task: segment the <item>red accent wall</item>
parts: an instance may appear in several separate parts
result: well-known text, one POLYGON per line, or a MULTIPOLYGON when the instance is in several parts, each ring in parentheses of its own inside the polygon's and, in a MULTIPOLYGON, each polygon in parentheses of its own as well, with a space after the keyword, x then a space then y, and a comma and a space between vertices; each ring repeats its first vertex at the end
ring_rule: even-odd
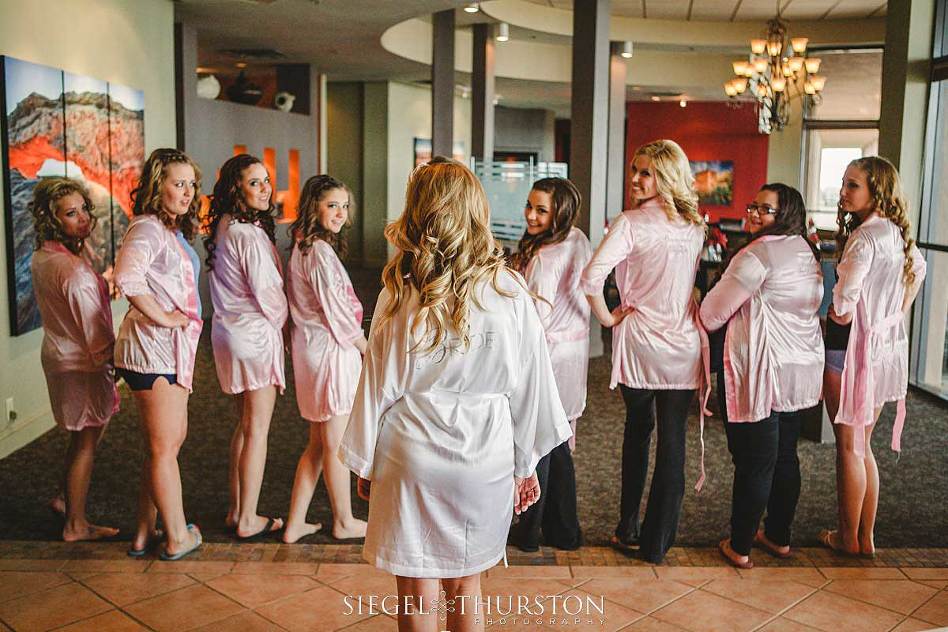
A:
MULTIPOLYGON (((757 132, 757 109, 748 103, 739 108, 729 108, 725 102, 702 102, 690 101, 684 109, 676 102, 627 102, 627 155, 630 165, 634 150, 641 145, 656 139, 671 139, 678 143, 692 161, 727 160, 734 161, 732 206, 701 206, 701 212, 710 214, 712 221, 721 217, 740 218, 744 215, 743 207, 753 199, 760 186, 766 183, 769 136, 757 132)), ((630 205, 629 169, 627 165, 625 194, 626 208, 630 205)))

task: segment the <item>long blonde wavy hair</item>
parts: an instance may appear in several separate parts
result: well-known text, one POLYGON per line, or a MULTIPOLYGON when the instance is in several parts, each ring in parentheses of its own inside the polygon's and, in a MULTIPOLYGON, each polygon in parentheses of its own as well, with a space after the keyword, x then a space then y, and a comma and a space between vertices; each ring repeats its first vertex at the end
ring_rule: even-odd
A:
MULTIPOLYGON (((644 144, 635 150, 632 161, 641 156, 649 157, 656 182, 658 196, 663 200, 663 206, 670 220, 680 217, 689 223, 704 227, 705 223, 698 210, 698 196, 695 189, 695 183, 687 156, 679 145, 672 140, 662 139, 644 144)), ((633 199, 632 208, 638 208, 636 203, 633 199)))
MULTIPOLYGON (((848 166, 859 168, 866 176, 873 210, 890 221, 900 229, 904 244, 903 280, 906 286, 911 286, 916 279, 912 266, 911 250, 916 241, 911 237, 911 224, 908 218, 908 206, 903 194, 900 176, 895 166, 885 158, 877 156, 868 156, 851 161, 848 166)), ((849 237, 861 222, 854 213, 844 212, 840 207, 837 217, 838 230, 835 236, 839 253, 843 252, 849 237)))
POLYGON ((459 162, 439 156, 414 170, 408 181, 405 208, 398 220, 386 227, 384 235, 397 252, 382 272, 382 280, 392 299, 381 319, 383 323, 394 315, 415 291, 419 294, 419 309, 410 331, 414 343, 412 351, 430 352, 442 343, 451 329, 468 348, 469 342, 469 311, 472 305, 482 308, 475 290, 480 281, 489 278, 495 290, 505 296, 512 296, 498 286, 499 275, 505 268, 504 257, 490 230, 488 201, 482 185, 472 172, 459 162))

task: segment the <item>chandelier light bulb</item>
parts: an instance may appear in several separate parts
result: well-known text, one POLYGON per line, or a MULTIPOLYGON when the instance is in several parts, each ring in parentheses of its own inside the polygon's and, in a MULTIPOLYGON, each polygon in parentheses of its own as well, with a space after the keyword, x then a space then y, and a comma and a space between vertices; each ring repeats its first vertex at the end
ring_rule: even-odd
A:
POLYGON ((742 77, 734 80, 734 84, 738 94, 743 94, 747 87, 748 83, 748 79, 746 77, 742 77))
POLYGON ((476 13, 480 10, 478 2, 471 2, 464 7, 464 11, 468 13, 476 13))
POLYGON ((684 109, 687 105, 687 101, 685 99, 681 99, 679 102, 679 106, 684 109))
POLYGON ((821 64, 821 58, 806 58, 804 61, 805 67, 808 74, 814 74, 818 72, 820 68, 821 64))
POLYGON ((779 56, 782 51, 783 45, 782 41, 774 40, 770 40, 767 44, 767 48, 768 52, 771 57, 775 57, 779 56))
POLYGON ((808 38, 804 37, 795 37, 791 39, 791 46, 794 52, 798 54, 801 54, 805 52, 808 42, 808 38))
POLYGON ((740 60, 732 62, 732 67, 735 74, 739 76, 743 76, 748 69, 749 63, 745 60, 740 60))
POLYGON ((794 56, 789 59, 787 63, 789 68, 792 72, 796 73, 801 71, 804 65, 804 58, 799 56, 794 56))
POLYGON ((753 61, 753 66, 754 70, 758 73, 763 73, 767 70, 768 64, 768 60, 764 58, 759 58, 753 61))
POLYGON ((724 84, 724 88, 725 92, 728 97, 735 97, 737 94, 736 84, 735 86, 734 80, 730 80, 724 84))
POLYGON ((782 67, 782 73, 784 77, 788 78, 792 76, 793 74, 793 70, 787 65, 783 66, 782 67))
POLYGON ((756 89, 758 96, 763 97, 767 96, 767 87, 766 85, 762 83, 758 83, 756 89))
POLYGON ((498 28, 497 33, 495 37, 496 41, 501 42, 507 42, 509 39, 509 26, 506 22, 502 22, 498 24, 498 28))
POLYGON ((767 40, 758 38, 756 38, 751 40, 750 44, 753 53, 757 55, 763 54, 765 49, 767 45, 767 40))
POLYGON ((826 81, 826 77, 821 75, 814 75, 810 77, 810 81, 813 85, 817 93, 818 92, 822 91, 825 85, 826 81))
POLYGON ((781 77, 772 79, 772 87, 775 92, 783 92, 786 87, 786 79, 781 77))
POLYGON ((814 84, 809 80, 807 80, 804 85, 804 90, 807 95, 814 95, 817 91, 814 84))

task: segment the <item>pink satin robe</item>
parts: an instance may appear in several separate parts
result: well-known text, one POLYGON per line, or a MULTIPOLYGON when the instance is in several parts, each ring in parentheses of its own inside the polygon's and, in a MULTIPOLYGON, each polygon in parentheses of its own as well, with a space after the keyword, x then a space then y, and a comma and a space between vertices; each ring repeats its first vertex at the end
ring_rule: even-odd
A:
POLYGON ((203 324, 197 309, 197 291, 192 262, 175 235, 154 214, 132 217, 116 260, 115 269, 115 284, 127 296, 152 295, 164 311, 179 310, 190 318, 187 327, 171 328, 158 326, 131 304, 120 327, 115 346, 115 366, 139 373, 175 374, 177 383, 191 391, 193 379, 195 355, 203 324))
POLYGON ((41 350, 41 362, 46 378, 53 416, 57 424, 67 430, 80 431, 87 427, 104 426, 119 409, 119 399, 111 369, 115 342, 109 294, 106 282, 83 258, 75 255, 59 242, 47 241, 32 257, 31 266, 33 286, 43 325, 44 335, 41 350))
MULTIPOLYGON (((853 316, 842 379, 839 410, 834 422, 863 427, 873 424, 875 409, 890 401, 898 401, 898 408, 891 445, 893 450, 900 451, 900 438, 905 416, 904 400, 908 382, 908 340, 904 324, 903 305, 911 304, 926 275, 926 264, 917 247, 911 250, 912 265, 916 279, 908 298, 903 278, 904 241, 897 226, 883 217, 872 215, 851 233, 837 268, 838 280, 833 292, 833 304, 836 314, 853 316)), ((864 433, 857 431, 856 438, 864 438, 864 433)), ((864 447, 857 441, 856 450, 864 447)))
POLYGON ((315 239, 306 255, 294 246, 288 265, 287 276, 289 308, 292 319, 292 357, 296 395, 301 416, 310 421, 320 422, 351 411, 362 365, 361 352, 352 344, 364 335, 361 327, 363 308, 353 289, 349 276, 332 247, 326 241, 315 239))
POLYGON ((771 411, 790 412, 812 407, 821 400, 824 348, 819 319, 819 309, 823 294, 822 277, 818 263, 802 236, 763 236, 750 244, 733 259, 721 279, 705 298, 700 310, 701 321, 709 332, 728 324, 725 341, 724 368, 727 413, 729 422, 755 422, 770 417, 771 411))
POLYGON ((284 349, 282 329, 288 315, 288 305, 284 290, 278 253, 263 229, 253 224, 236 222, 225 214, 218 225, 213 269, 209 274, 210 294, 214 309, 211 338, 218 378, 223 391, 231 395, 275 385, 282 394, 285 387, 284 349))
POLYGON ((703 229, 680 218, 671 221, 659 202, 653 199, 644 203, 637 209, 627 210, 613 220, 606 235, 582 275, 582 292, 587 295, 600 295, 609 272, 614 268, 622 306, 634 308, 613 330, 611 389, 620 383, 632 388, 643 389, 689 390, 698 388, 702 380, 702 342, 697 321, 697 309, 693 294, 694 282, 704 238, 703 229))
POLYGON ((589 352, 589 329, 590 307, 580 287, 581 275, 591 256, 590 242, 582 231, 574 227, 563 242, 542 247, 527 266, 525 276, 529 289, 543 300, 534 300, 544 330, 559 396, 569 420, 573 421, 582 415, 586 404, 587 380, 589 352))

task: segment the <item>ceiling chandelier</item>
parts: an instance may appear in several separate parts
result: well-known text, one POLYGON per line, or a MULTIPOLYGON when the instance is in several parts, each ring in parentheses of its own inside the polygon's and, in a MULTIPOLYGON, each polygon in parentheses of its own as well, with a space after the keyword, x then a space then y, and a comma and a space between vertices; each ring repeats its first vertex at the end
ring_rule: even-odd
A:
POLYGON ((724 84, 725 92, 732 100, 746 92, 754 97, 759 105, 759 127, 762 134, 782 130, 790 121, 790 100, 798 97, 810 100, 811 104, 819 104, 826 77, 817 74, 821 63, 820 58, 806 57, 808 37, 789 37, 786 21, 782 21, 778 0, 776 17, 767 22, 766 38, 751 39, 751 53, 746 60, 734 61, 732 65, 736 77, 724 84))

